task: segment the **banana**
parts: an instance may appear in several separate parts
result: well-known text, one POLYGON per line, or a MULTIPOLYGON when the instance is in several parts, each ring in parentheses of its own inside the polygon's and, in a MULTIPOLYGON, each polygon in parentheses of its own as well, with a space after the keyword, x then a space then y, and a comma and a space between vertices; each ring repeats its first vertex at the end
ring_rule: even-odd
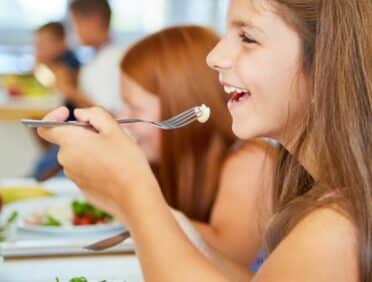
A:
POLYGON ((12 203, 12 202, 24 200, 34 198, 44 197, 48 197, 53 195, 54 194, 40 187, 0 187, 0 195, 3 199, 3 203, 6 204, 12 203))

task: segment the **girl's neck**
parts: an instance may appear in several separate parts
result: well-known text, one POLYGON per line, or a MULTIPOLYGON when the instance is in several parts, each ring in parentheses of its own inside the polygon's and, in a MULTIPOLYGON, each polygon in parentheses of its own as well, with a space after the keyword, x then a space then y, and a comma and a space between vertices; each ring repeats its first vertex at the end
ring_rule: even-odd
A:
MULTIPOLYGON (((314 144, 312 137, 304 145, 299 152, 297 157, 298 161, 304 168, 313 178, 316 181, 320 180, 319 179, 319 174, 320 176, 317 160, 316 162, 314 144)), ((295 152, 297 144, 298 138, 291 138, 291 141, 287 142, 280 142, 286 149, 290 154, 294 155, 297 152, 295 152)))

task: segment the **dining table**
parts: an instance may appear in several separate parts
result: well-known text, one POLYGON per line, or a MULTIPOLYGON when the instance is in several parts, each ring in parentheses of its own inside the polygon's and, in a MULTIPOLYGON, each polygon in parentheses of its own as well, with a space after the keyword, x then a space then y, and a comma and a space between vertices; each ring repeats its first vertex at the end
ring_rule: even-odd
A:
MULTIPOLYGON (((118 230, 88 234, 76 234, 72 236, 68 234, 61 235, 51 234, 40 234, 18 230, 15 239, 10 242, 0 243, 0 282, 67 282, 76 277, 84 277, 90 282, 100 281, 115 282, 132 282, 143 281, 140 265, 134 251, 133 242, 129 239, 114 248, 97 253, 84 250, 82 246, 118 234, 118 230)), ((35 97, 29 98, 11 97, 0 87, 0 122, 18 124, 19 119, 40 119, 51 110, 62 104, 61 96, 53 95, 46 97, 35 97)), ((79 195, 79 191, 69 179, 53 179, 41 184, 30 178, 1 178, 0 186, 15 187, 28 187, 41 186, 52 192, 59 197, 66 197, 79 195)))
POLYGON ((143 281, 140 266, 137 257, 133 254, 108 254, 110 255, 70 256, 59 256, 35 257, 5 259, 0 266, 0 281, 5 282, 53 282, 57 281, 64 282, 76 277, 85 277, 90 282, 106 281, 109 282, 132 282, 143 281))
MULTIPOLYGON (((123 229, 117 229, 93 232, 70 233, 40 233, 17 227, 16 235, 11 240, 0 243, 0 282, 69 282, 72 278, 83 277, 90 282, 104 281, 109 282, 132 282, 143 281, 143 278, 139 261, 135 254, 135 250, 133 242, 130 238, 118 245, 109 249, 98 252, 86 251, 83 247, 89 244, 120 233, 123 229)), ((49 199, 62 199, 67 197, 78 198, 82 196, 76 185, 65 177, 53 179, 40 183, 30 178, 18 178, 0 179, 0 187, 22 187, 24 189, 40 186, 54 195, 49 199)), ((33 202, 41 201, 44 199, 36 199, 17 202, 3 207, 2 216, 13 210, 33 202)))
POLYGON ((62 104, 62 99, 58 94, 53 95, 36 97, 10 97, 4 89, 0 88, 0 121, 14 121, 19 120, 23 118, 32 119, 38 119, 42 118, 45 114, 62 104))

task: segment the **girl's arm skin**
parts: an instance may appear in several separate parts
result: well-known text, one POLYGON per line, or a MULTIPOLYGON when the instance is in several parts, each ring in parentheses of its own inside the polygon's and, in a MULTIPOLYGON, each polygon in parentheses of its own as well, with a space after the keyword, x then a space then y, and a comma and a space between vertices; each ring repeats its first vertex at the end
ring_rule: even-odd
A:
MULTIPOLYGON (((109 114, 98 108, 75 111, 75 116, 81 121, 89 122, 95 130, 67 126, 49 129, 39 128, 38 133, 47 140, 60 146, 59 160, 64 167, 66 175, 72 179, 82 190, 89 201, 127 223, 136 244, 136 249, 146 281, 174 282, 205 281, 244 281, 273 282, 289 281, 350 282, 358 281, 357 258, 356 246, 357 242, 355 228, 345 217, 330 209, 325 209, 314 211, 299 223, 279 245, 269 257, 257 275, 253 278, 251 273, 242 271, 221 260, 217 265, 210 262, 192 245, 178 225, 164 199, 144 155, 138 147, 121 129, 109 114)), ((46 116, 45 121, 64 121, 69 113, 65 108, 61 108, 46 116)))
POLYGON ((212 247, 233 260, 247 266, 253 263, 259 251, 262 246, 263 230, 270 213, 270 205, 272 182, 275 167, 276 155, 276 150, 272 145, 262 140, 253 140, 245 143, 231 154, 226 160, 222 170, 218 195, 212 211, 211 218, 209 224, 193 221, 194 225, 198 231, 202 234, 204 240, 212 247))

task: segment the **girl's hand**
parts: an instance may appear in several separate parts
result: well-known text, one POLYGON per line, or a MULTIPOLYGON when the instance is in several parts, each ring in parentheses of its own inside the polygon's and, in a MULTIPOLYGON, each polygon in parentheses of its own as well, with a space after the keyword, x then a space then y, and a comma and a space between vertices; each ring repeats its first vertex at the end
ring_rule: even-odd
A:
MULTIPOLYGON (((160 189, 150 189, 154 187, 159 187, 152 173, 145 156, 131 137, 127 136, 113 118, 101 108, 75 109, 75 116, 80 121, 89 123, 92 128, 84 128, 68 126, 49 128, 38 128, 38 135, 50 142, 60 146, 58 157, 59 162, 63 166, 65 174, 81 188, 88 201, 100 208, 127 222, 127 212, 136 210, 136 204, 144 199, 142 193, 146 190, 146 196, 150 196, 148 190, 156 191, 160 189)), ((48 114, 43 120, 50 121, 64 121, 68 115, 68 110, 62 107, 48 114)))

